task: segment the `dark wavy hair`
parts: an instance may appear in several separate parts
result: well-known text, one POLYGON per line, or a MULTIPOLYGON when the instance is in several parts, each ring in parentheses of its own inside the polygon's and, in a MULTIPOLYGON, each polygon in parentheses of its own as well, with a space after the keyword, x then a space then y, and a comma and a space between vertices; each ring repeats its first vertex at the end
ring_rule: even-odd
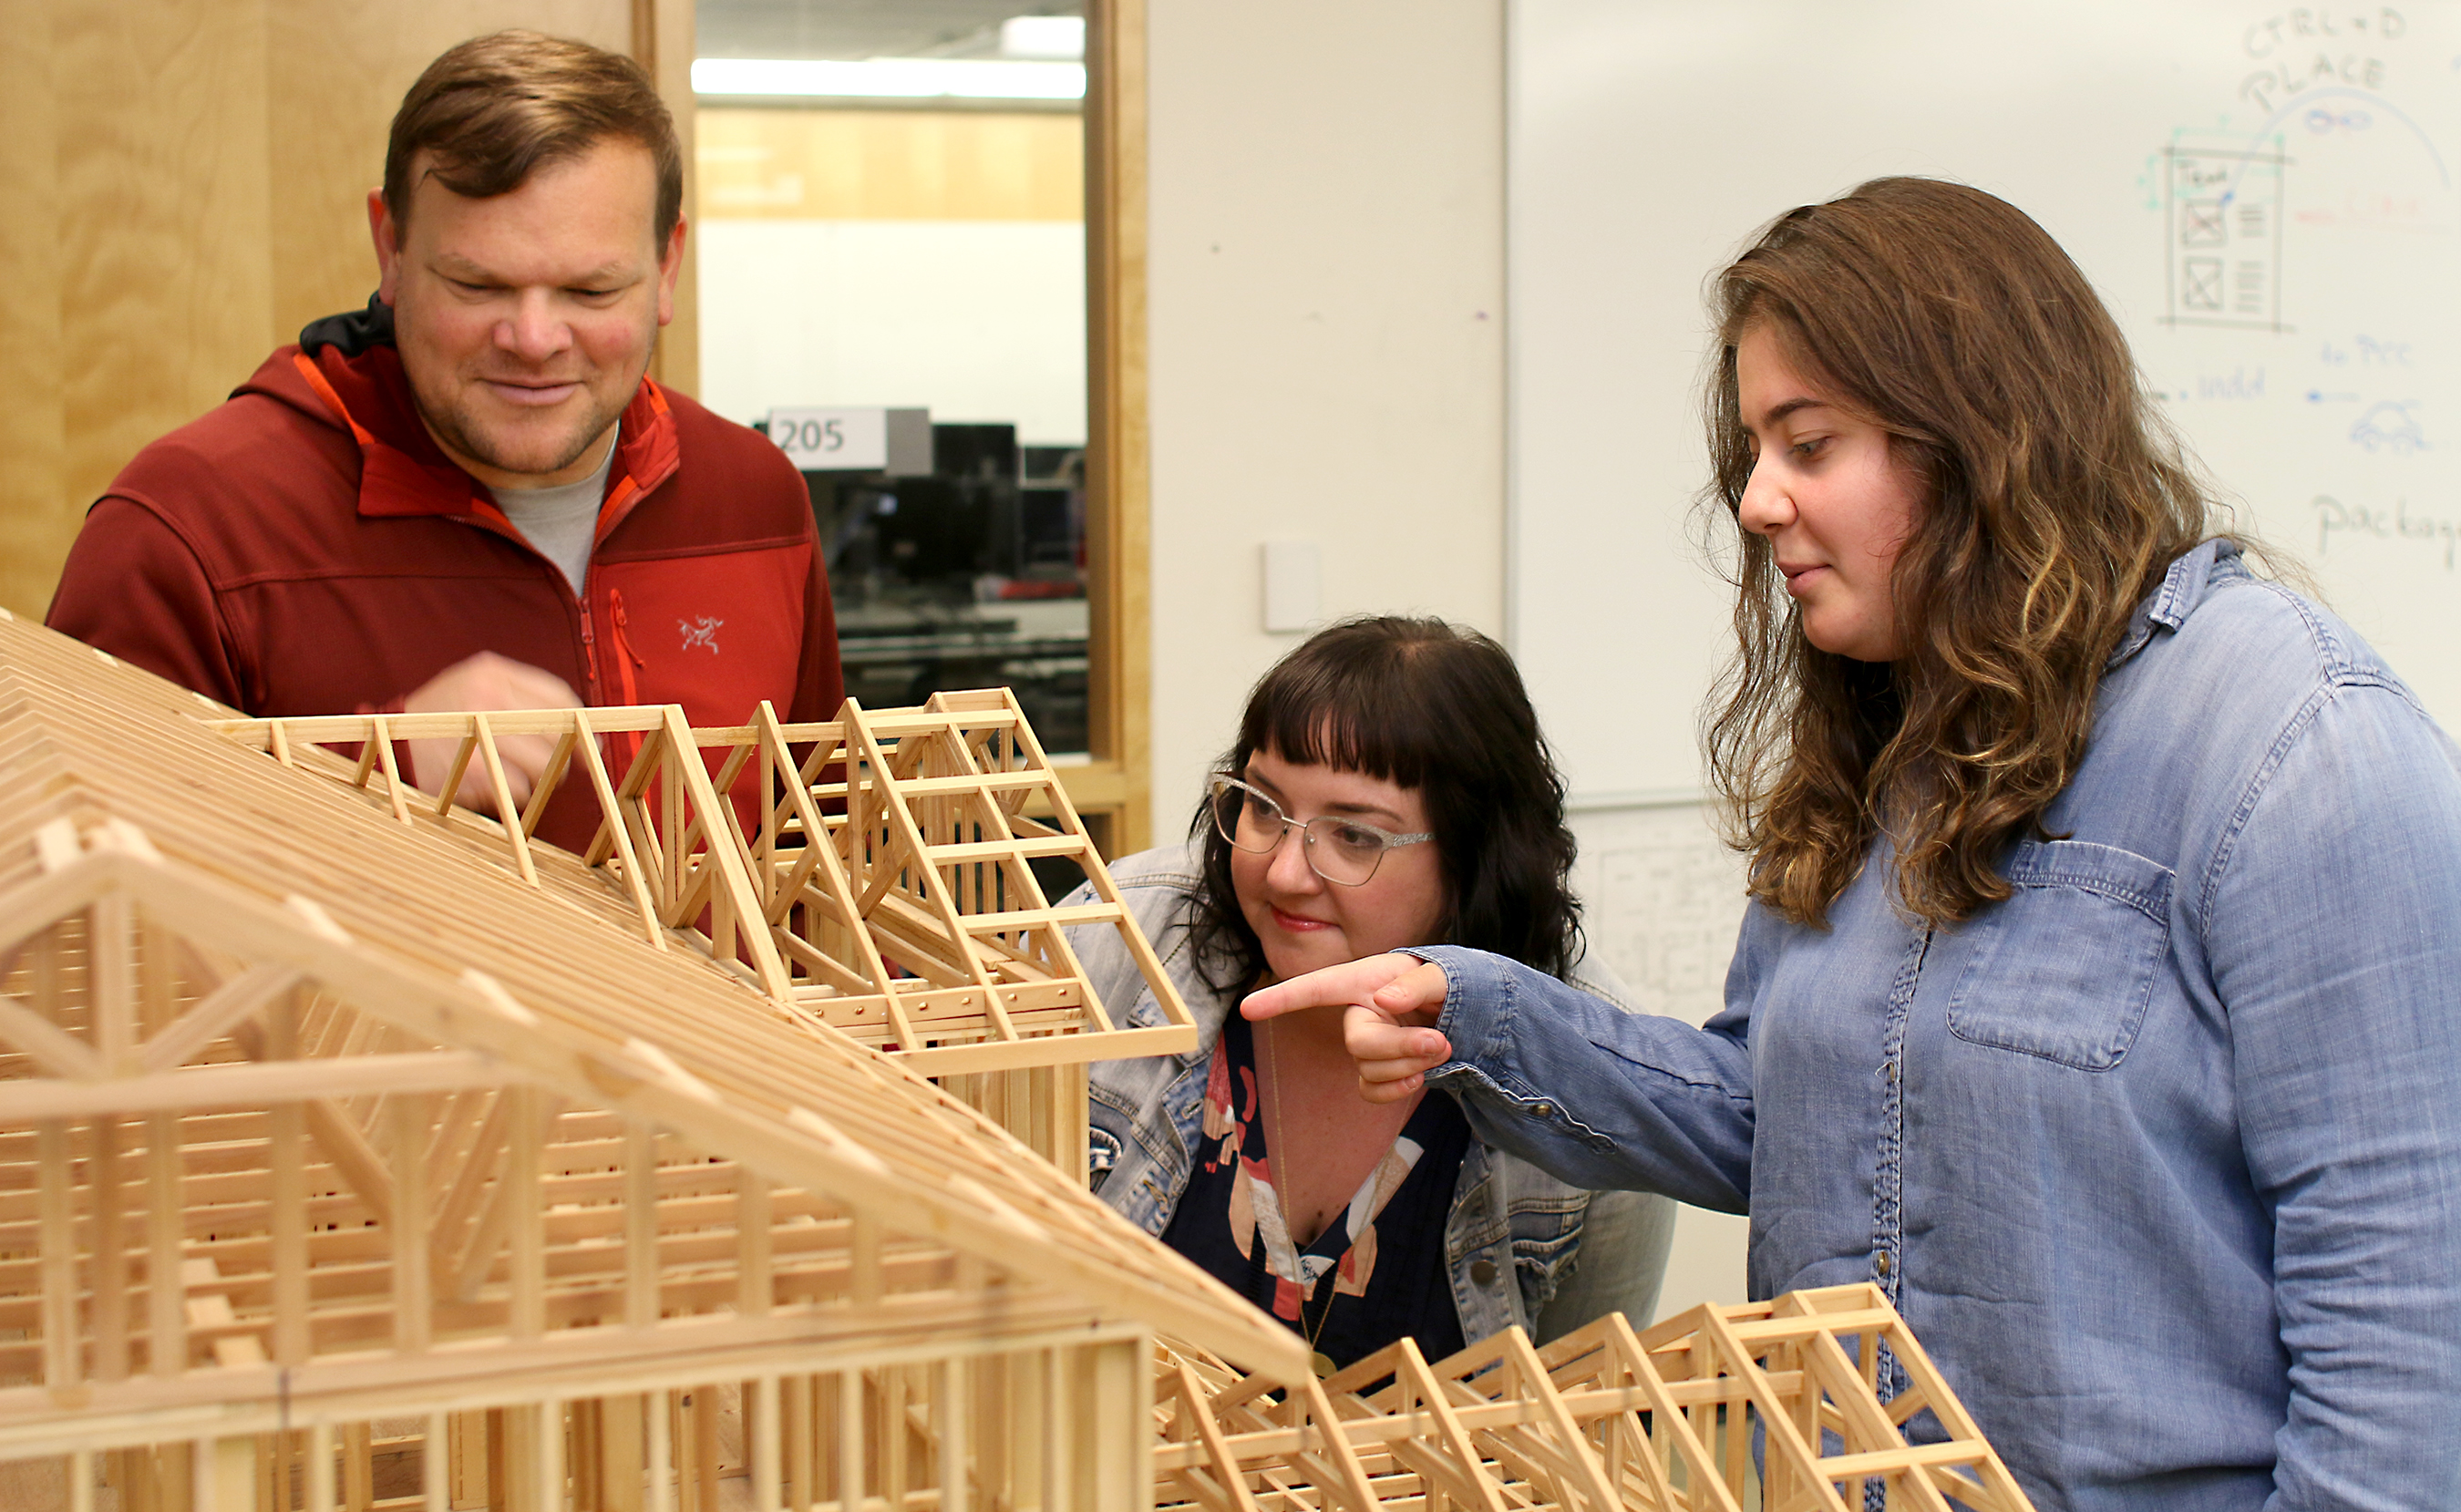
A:
POLYGON ((1899 659, 1872 665, 1817 650, 1806 639, 1765 537, 1738 528, 1734 653, 1704 731, 1712 778, 1727 802, 1731 841, 1748 854, 1751 894, 1794 921, 1820 926, 1882 832, 1895 842, 1897 902, 1912 917, 1946 925, 2010 894, 1996 865, 2013 840, 2049 837, 2041 819, 2084 758, 2100 676, 2136 605, 2208 530, 2209 495, 2148 397, 2121 331, 2081 271, 2043 228, 2017 208, 1977 188, 1929 180, 1891 177, 1780 217, 1717 281, 1713 302, 1723 351, 1705 397, 1714 510, 1733 522, 1754 463, 1737 395, 1736 345, 1747 330, 1764 328, 1822 396, 1882 428, 1925 499, 1893 569, 1899 659))
MULTIPOLYGON (((1438 619, 1385 616, 1345 620, 1316 633, 1270 670, 1251 692, 1235 742, 1219 770, 1239 777, 1252 755, 1266 749, 1286 760, 1362 774, 1420 792, 1428 813, 1449 909, 1443 942, 1488 950, 1560 975, 1579 954, 1578 905, 1567 884, 1576 846, 1564 820, 1564 787, 1513 660, 1494 640, 1438 619)), ((1266 969, 1262 947, 1240 911, 1230 875, 1230 847, 1201 802, 1189 833, 1203 847, 1203 885, 1196 896, 1191 943, 1198 970, 1219 991, 1245 987, 1266 969)))

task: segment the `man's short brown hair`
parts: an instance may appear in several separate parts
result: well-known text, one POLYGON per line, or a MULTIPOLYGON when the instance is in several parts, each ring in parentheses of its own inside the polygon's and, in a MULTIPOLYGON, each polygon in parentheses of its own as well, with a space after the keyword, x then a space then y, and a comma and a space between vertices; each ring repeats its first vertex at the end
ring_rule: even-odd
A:
POLYGON ((407 93, 392 123, 382 193, 398 237, 403 232, 414 189, 413 169, 425 154, 425 175, 459 196, 487 198, 518 190, 541 166, 580 157, 604 138, 632 140, 651 154, 656 171, 655 237, 662 250, 681 212, 682 157, 671 115, 642 67, 630 58, 584 43, 525 30, 506 30, 460 43, 436 58, 407 93))

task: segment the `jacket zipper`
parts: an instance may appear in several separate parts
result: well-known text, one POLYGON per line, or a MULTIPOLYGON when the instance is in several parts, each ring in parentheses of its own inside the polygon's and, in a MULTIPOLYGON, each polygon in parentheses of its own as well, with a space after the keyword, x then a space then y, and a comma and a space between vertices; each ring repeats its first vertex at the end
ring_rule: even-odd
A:
MULTIPOLYGON (((610 589, 608 595, 612 641, 615 649, 617 669, 626 706, 638 706, 639 699, 633 668, 647 664, 633 648, 628 634, 629 619, 620 589, 610 589)), ((637 756, 645 736, 637 732, 631 735, 626 762, 627 770, 637 756)), ((588 622, 585 604, 585 626, 588 622)))
POLYGON ((588 690, 586 701, 592 706, 603 705, 599 690, 600 681, 592 618, 586 593, 578 602, 580 638, 588 690))

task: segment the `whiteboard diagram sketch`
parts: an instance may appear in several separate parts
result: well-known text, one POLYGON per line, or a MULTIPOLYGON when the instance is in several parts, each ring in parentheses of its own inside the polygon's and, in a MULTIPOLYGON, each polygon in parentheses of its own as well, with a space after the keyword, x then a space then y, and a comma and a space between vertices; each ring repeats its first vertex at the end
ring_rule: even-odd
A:
POLYGON ((2285 160, 2281 154, 2172 147, 2165 150, 2170 257, 2166 321, 2279 330, 2282 176, 2285 160))
POLYGON ((1694 718, 1727 645, 1730 592, 1701 555, 1696 502, 1708 477, 1697 404, 1709 337, 1703 283, 1774 216, 1885 174, 1921 173, 1972 182, 2012 201, 2046 226, 2099 288, 2129 338, 2151 394, 2215 484, 2231 521, 2309 567, 2325 600, 2381 650, 2448 730, 2461 723, 2461 449, 2445 443, 2461 410, 2461 197, 2448 167, 2461 140, 2461 6, 2276 6, 2258 0, 2002 0, 1988 6, 1928 0, 1843 8, 1808 0, 1510 0, 1508 125, 1511 483, 1508 632, 1577 796, 1698 786, 1694 718))

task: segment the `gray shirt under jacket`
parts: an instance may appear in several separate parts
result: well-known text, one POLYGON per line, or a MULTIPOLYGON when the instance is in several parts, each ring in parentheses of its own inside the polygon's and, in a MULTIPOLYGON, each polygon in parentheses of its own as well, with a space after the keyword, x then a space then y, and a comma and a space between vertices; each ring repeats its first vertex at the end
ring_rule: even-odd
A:
POLYGON ((1952 928, 1925 928, 1894 906, 1892 854, 1876 848, 1819 930, 1752 908, 1726 986, 1726 1010, 1704 1028, 1615 1012, 1540 974, 1476 951, 1429 948, 1450 983, 1442 1023, 1460 1058, 1434 1072, 1486 1139, 1583 1183, 1646 1185, 1707 1206, 1749 1207, 1752 1295, 1873 1279, 1884 1288, 2042 1512, 2414 1512, 2461 1506, 2461 753, 2350 628, 2302 596, 2247 574, 2231 544, 2212 541, 2174 563, 2106 668, 2087 753, 2069 785, 2002 863, 2014 896, 1952 928))
MULTIPOLYGON (((1650 1323, 1666 1261, 1676 1204, 1663 1197, 1634 1191, 1594 1193, 1557 1180, 1530 1162, 1473 1139, 1460 1165, 1443 1240, 1463 1337, 1472 1343, 1516 1324, 1544 1343, 1609 1311, 1625 1311, 1637 1329, 1650 1323)), ((1187 1184, 1201 1131, 1204 1091, 1215 1044, 1241 993, 1215 991, 1198 974, 1190 956, 1188 923, 1201 871, 1192 849, 1168 846, 1126 858, 1110 868, 1124 900, 1197 1023, 1200 1043, 1188 1054, 1097 1062, 1090 1070, 1090 1182, 1101 1199, 1152 1235, 1163 1233, 1187 1184)), ((1089 926, 1069 931, 1092 986, 1115 1020, 1145 1028, 1165 1023, 1160 1007, 1114 929, 1089 926)), ((1603 964, 1586 964, 1570 972, 1573 992, 1608 1013, 1633 1013, 1603 964)), ((1069 902, 1091 901, 1082 888, 1069 902)))

